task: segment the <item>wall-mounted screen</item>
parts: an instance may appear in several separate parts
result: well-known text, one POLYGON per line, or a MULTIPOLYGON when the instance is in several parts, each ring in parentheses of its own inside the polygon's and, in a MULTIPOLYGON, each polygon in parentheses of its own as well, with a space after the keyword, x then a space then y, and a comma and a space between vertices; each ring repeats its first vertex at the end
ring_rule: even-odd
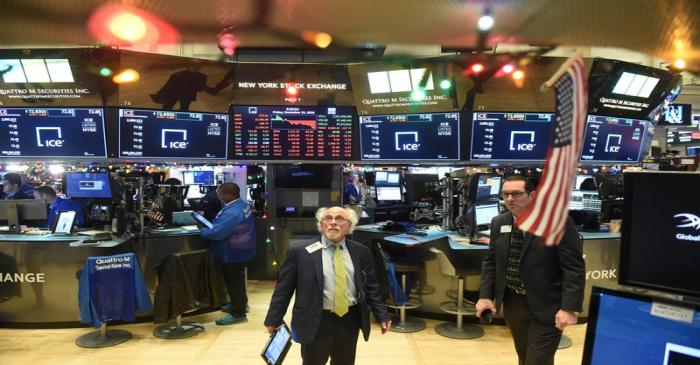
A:
POLYGON ((144 158, 167 159, 181 158, 204 159, 227 159, 228 129, 228 115, 222 114, 126 109, 119 109, 119 157, 124 158, 144 158))
POLYGON ((69 172, 64 175, 65 181, 65 191, 67 196, 71 198, 112 198, 112 194, 110 184, 109 173, 69 172))
POLYGON ((367 161, 403 161, 412 160, 435 161, 448 161, 459 160, 460 152, 460 117, 459 113, 423 113, 419 114, 405 114, 360 116, 360 141, 361 159, 367 161))
POLYGON ((549 139, 554 113, 512 113, 480 112, 473 114, 471 141, 471 152, 470 159, 474 161, 545 161, 549 139))
POLYGON ((0 113, 0 157, 90 158, 99 157, 106 158, 106 151, 104 121, 104 111, 100 108, 1 108, 0 113))
POLYGON ((700 142, 700 130, 696 127, 683 127, 679 128, 670 128, 666 130, 667 136, 667 144, 670 146, 682 145, 690 143, 696 143, 700 142))
POLYGON ((635 163, 639 161, 645 135, 646 125, 647 121, 641 120, 612 117, 603 116, 589 115, 586 123, 580 159, 582 163, 635 163))
POLYGON ((681 126, 683 125, 688 126, 692 124, 692 104, 677 104, 673 103, 675 104, 670 104, 663 114, 661 115, 659 120, 658 125, 677 126, 681 126))
POLYGON ((352 134, 354 113, 352 107, 286 106, 233 106, 233 149, 232 158, 238 159, 265 160, 352 160, 352 134))

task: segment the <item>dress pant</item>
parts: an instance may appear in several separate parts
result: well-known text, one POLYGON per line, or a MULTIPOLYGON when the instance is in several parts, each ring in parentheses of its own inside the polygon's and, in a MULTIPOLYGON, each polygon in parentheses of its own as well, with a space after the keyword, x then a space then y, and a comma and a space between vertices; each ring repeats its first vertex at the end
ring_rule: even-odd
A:
POLYGON ((231 302, 232 309, 230 313, 236 317, 242 317, 246 315, 246 306, 248 302, 246 290, 245 273, 247 262, 242 263, 220 263, 223 277, 231 302))
POLYGON ((554 355, 558 347, 562 332, 552 324, 542 324, 537 322, 530 308, 525 295, 518 294, 506 287, 503 300, 504 312, 504 317, 512 335, 519 360, 519 365, 554 365, 554 355))
POLYGON ((303 365, 325 365, 329 357, 331 360, 330 365, 351 365, 355 363, 356 348, 359 331, 361 324, 361 312, 358 305, 350 307, 348 312, 343 317, 339 317, 330 311, 324 310, 322 314, 318 332, 312 343, 301 346, 301 352, 303 361, 303 365))

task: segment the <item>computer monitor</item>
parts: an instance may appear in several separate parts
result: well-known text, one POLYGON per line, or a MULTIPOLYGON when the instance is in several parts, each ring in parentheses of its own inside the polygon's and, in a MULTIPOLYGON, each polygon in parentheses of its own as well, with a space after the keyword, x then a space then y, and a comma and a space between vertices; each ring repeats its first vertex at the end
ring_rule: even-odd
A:
POLYGON ((501 191, 502 175, 498 174, 475 173, 470 180, 469 190, 468 194, 470 201, 474 202, 479 201, 495 199, 499 199, 501 191))
POLYGON ((375 174, 375 185, 379 186, 384 185, 387 183, 388 176, 388 172, 386 171, 376 171, 375 174))
POLYGON ((391 172, 387 173, 387 185, 396 186, 398 186, 400 183, 400 173, 398 172, 391 172))
POLYGON ((110 185, 109 173, 68 172, 64 174, 66 196, 73 198, 112 198, 112 193, 110 185))
POLYGON ((580 157, 581 163, 637 163, 643 157, 641 153, 647 135, 646 130, 648 121, 644 120, 595 115, 588 115, 580 157))
POLYGON ((597 191, 587 191, 573 190, 569 204, 569 210, 578 210, 595 213, 601 213, 602 201, 598 197, 597 191))
POLYGON ((38 200, 29 199, 27 200, 0 200, 0 224, 5 224, 9 226, 12 231, 19 231, 19 225, 22 224, 29 226, 43 226, 47 224, 47 208, 46 204, 38 200))
POLYGON ((686 149, 686 155, 690 157, 692 157, 697 156, 700 152, 700 146, 687 146, 686 149))
POLYGON ((490 202, 488 203, 483 203, 474 205, 474 221, 477 229, 481 227, 486 227, 490 225, 492 218, 500 214, 498 202, 490 202))
POLYGON ((581 174, 577 174, 575 180, 574 186, 574 190, 596 190, 595 185, 595 180, 594 175, 581 174), (593 186, 593 189, 590 189, 590 186, 585 186, 589 184, 590 184, 591 180, 587 180, 588 178, 592 179, 593 186), (584 185, 584 189, 581 189, 582 184, 584 185), (586 182, 586 184, 583 183, 586 182))
POLYGON ((402 201, 401 187, 397 186, 376 186, 377 200, 380 202, 398 202, 402 201))
POLYGON ((635 286, 693 296, 700 298, 700 224, 700 196, 694 193, 700 185, 700 174, 688 172, 624 172, 624 197, 619 276, 619 283, 623 285, 635 286))
POLYGON ((591 293, 582 364, 587 365, 618 364, 653 365, 700 364, 700 305, 687 303, 665 298, 656 297, 594 286, 591 293))
POLYGON ((440 202, 440 192, 433 189, 428 189, 427 184, 435 184, 439 182, 438 174, 405 174, 406 190, 406 199, 408 204, 423 201, 440 202))
POLYGON ((193 176, 194 184, 205 185, 214 185, 214 171, 203 171, 199 170, 201 171, 193 171, 193 176))

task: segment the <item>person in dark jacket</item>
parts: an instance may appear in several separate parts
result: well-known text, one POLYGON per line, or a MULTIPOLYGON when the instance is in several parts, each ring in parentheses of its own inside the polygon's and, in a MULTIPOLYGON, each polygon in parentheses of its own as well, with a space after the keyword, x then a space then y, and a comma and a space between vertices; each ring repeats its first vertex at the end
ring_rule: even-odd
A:
POLYGON ((234 183, 228 182, 220 185, 217 189, 217 194, 224 204, 223 208, 212 222, 212 228, 202 227, 200 231, 201 236, 212 241, 211 247, 215 260, 220 263, 224 279, 231 301, 231 313, 216 321, 216 325, 228 325, 247 321, 246 311, 247 299, 245 280, 245 270, 248 263, 255 258, 256 250, 256 239, 254 218, 252 209, 248 202, 240 198, 240 187, 234 183))
POLYGON ((50 206, 50 211, 48 217, 48 226, 51 227, 55 218, 57 213, 63 211, 75 211, 76 213, 75 222, 78 227, 84 226, 85 218, 84 209, 82 205, 78 202, 57 197, 56 191, 52 187, 43 185, 35 188, 34 193, 35 200, 39 200, 50 206))
POLYGON ((3 200, 9 200, 34 199, 31 191, 28 192, 23 189, 23 184, 21 175, 11 172, 4 175, 2 179, 3 191, 4 195, 3 200))

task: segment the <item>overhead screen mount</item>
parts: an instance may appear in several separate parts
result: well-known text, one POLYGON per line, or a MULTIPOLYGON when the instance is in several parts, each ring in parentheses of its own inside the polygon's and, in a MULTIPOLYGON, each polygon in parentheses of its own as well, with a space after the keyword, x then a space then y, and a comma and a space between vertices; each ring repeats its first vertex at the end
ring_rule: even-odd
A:
POLYGON ((184 112, 134 109, 119 109, 119 158, 141 158, 174 159, 186 158, 208 160, 227 158, 228 140, 228 114, 184 112))
POLYGON ((331 161, 338 160, 345 161, 353 159, 352 152, 353 125, 355 117, 354 107, 344 106, 232 106, 234 144, 231 158, 238 159, 267 160, 320 160, 331 161))
POLYGON ((100 108, 0 108, 0 157, 53 158, 107 158, 104 119, 104 110, 100 108))

